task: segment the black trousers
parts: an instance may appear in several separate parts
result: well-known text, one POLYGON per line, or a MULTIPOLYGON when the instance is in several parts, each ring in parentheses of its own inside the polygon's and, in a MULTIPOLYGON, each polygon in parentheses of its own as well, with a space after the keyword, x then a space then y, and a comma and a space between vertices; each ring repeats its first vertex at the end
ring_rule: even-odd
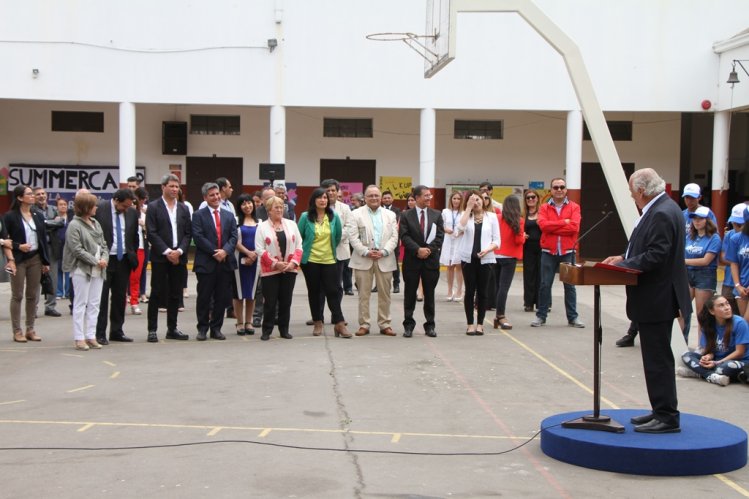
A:
POLYGON ((119 337, 124 334, 123 328, 126 305, 126 296, 131 270, 126 255, 122 260, 118 261, 115 255, 110 255, 106 273, 106 278, 103 284, 99 311, 96 329, 96 338, 106 338, 107 320, 109 318, 109 337, 119 337), (111 292, 111 305, 109 298, 111 292))
POLYGON ((196 313, 197 317, 197 330, 200 332, 220 332, 224 321, 224 311, 231 302, 232 294, 231 282, 234 274, 218 267, 215 272, 207 273, 196 273, 197 281, 196 313))
POLYGON ((638 324, 640 334, 641 350, 646 384, 648 395, 654 416, 657 420, 667 424, 679 425, 679 416, 675 377, 675 363, 671 347, 671 340, 673 320, 668 321, 652 323, 640 322, 638 324))
POLYGON ((264 299, 263 309, 262 333, 270 335, 276 323, 276 311, 278 318, 277 324, 280 333, 289 333, 290 311, 293 295, 293 291, 297 274, 294 272, 288 272, 261 277, 264 299))
POLYGON ((490 276, 493 274, 491 268, 493 264, 482 264, 478 257, 472 257, 471 262, 462 262, 461 267, 465 288, 464 308, 467 324, 472 325, 474 322, 474 302, 476 305, 476 324, 483 326, 486 309, 486 304, 491 302, 489 296, 493 294, 494 288, 490 286, 490 276))
MULTIPOLYGON (((340 309, 342 301, 344 295, 343 280, 344 271, 348 266, 350 259, 345 260, 336 260, 336 270, 337 274, 336 279, 337 292, 336 296, 339 310, 340 309)), ((319 310, 319 320, 324 320, 324 313, 325 301, 329 299, 321 286, 319 294, 320 295, 319 310)), ((329 310, 333 310, 329 303, 329 310)))
POLYGON ((166 297, 167 319, 167 331, 173 331, 177 329, 177 323, 178 309, 183 290, 184 274, 187 272, 186 265, 182 264, 174 265, 169 262, 151 262, 152 269, 151 278, 151 293, 148 304, 147 318, 148 326, 148 331, 157 331, 158 327, 158 309, 164 297, 166 297))
POLYGON ((414 265, 404 265, 402 273, 405 286, 404 295, 404 319, 403 324, 404 328, 412 330, 415 326, 415 321, 413 317, 416 303, 416 297, 420 279, 421 281, 424 294, 424 299, 423 310, 426 321, 424 324, 424 328, 435 328, 435 288, 439 280, 439 269, 428 269, 421 265, 418 264, 414 265))
POLYGON ((341 302, 338 296, 338 264, 321 264, 309 262, 301 266, 305 279, 308 291, 308 298, 310 310, 313 321, 323 321, 323 309, 326 298, 331 314, 333 323, 344 321, 344 317, 341 310, 341 302))
POLYGON ((523 274, 524 296, 524 306, 533 308, 538 305, 538 300, 540 284, 540 266, 541 252, 540 248, 532 248, 527 245, 524 247, 523 260, 523 274))

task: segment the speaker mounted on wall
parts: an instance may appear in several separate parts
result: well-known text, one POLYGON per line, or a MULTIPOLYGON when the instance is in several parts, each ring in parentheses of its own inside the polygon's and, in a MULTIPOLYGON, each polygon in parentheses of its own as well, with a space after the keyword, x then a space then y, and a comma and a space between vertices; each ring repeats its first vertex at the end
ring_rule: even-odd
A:
POLYGON ((167 155, 187 155, 187 122, 169 121, 164 121, 162 124, 162 154, 167 155))

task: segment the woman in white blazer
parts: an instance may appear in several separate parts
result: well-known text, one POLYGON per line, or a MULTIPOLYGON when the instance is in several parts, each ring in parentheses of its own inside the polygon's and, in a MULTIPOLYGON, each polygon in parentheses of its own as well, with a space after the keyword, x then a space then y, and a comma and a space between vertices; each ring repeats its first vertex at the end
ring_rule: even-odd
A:
POLYGON ((494 250, 499 247, 500 243, 498 220, 494 213, 484 211, 481 195, 479 191, 474 190, 465 194, 462 212, 458 227, 464 234, 459 240, 457 251, 462 263, 462 270, 465 286, 465 295, 464 306, 467 322, 466 334, 470 336, 483 335, 483 323, 486 309, 487 297, 487 288, 491 267, 486 266, 495 263, 494 250), (476 324, 474 324, 474 298, 477 302, 476 307, 476 324))

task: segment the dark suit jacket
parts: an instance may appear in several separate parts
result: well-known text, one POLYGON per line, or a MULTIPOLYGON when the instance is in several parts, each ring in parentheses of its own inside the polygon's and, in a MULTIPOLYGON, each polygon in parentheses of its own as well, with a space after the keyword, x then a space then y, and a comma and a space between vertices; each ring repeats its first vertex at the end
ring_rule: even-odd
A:
POLYGON ((191 220, 188 208, 182 202, 177 202, 177 246, 173 248, 172 239, 172 228, 168 212, 162 196, 148 204, 146 215, 146 228, 151 249, 150 260, 156 263, 164 263, 168 261, 163 253, 168 249, 182 249, 182 254, 179 262, 186 265, 188 257, 188 251, 192 234, 191 220))
MULTIPOLYGON (((19 210, 10 210, 4 217, 5 227, 9 237, 13 242, 13 256, 17 264, 23 262, 27 257, 28 253, 23 252, 18 249, 20 245, 26 243, 26 235, 23 218, 19 210)), ((44 218, 42 214, 32 209, 32 215, 36 229, 38 242, 39 246, 38 251, 43 265, 50 265, 49 249, 48 245, 44 218)))
MULTIPOLYGON (((135 269, 138 265, 137 250, 139 245, 138 228, 138 213, 134 208, 130 208, 124 212, 125 228, 124 241, 125 245, 124 252, 131 269, 135 269)), ((108 248, 114 248, 113 231, 114 222, 112 216, 112 200, 106 200, 98 203, 97 210, 94 217, 100 224, 108 248)))
POLYGON ((396 222, 400 222, 401 213, 402 213, 400 209, 396 206, 391 204, 389 208, 386 208, 383 204, 383 208, 393 212, 396 216, 396 222))
POLYGON ((217 239, 216 228, 211 209, 207 206, 193 213, 192 224, 192 235, 196 248, 193 267, 193 271, 197 273, 212 273, 218 270, 231 271, 237 268, 237 264, 235 256, 235 248, 238 236, 236 219, 231 213, 225 210, 219 209, 221 223, 222 247, 227 254, 227 258, 221 264, 211 256, 217 248, 217 239))
POLYGON ((685 233, 682 212, 678 205, 667 195, 663 195, 652 205, 642 218, 633 232, 629 243, 627 257, 620 265, 644 271, 638 277, 638 285, 626 287, 627 299, 627 314, 630 319, 637 322, 662 322, 673 320, 681 309, 684 318, 691 313, 691 301, 689 295, 688 280, 684 261, 685 233))
POLYGON ((414 208, 404 211, 401 216, 399 231, 400 238, 405 249, 403 260, 404 268, 413 268, 423 265, 426 269, 439 270, 439 260, 444 234, 443 220, 440 212, 428 207, 425 222, 427 234, 431 233, 433 226, 435 230, 435 237, 428 245, 421 231, 418 215, 418 209, 414 208), (428 259, 419 259, 416 255, 418 248, 427 247, 432 251, 428 259))

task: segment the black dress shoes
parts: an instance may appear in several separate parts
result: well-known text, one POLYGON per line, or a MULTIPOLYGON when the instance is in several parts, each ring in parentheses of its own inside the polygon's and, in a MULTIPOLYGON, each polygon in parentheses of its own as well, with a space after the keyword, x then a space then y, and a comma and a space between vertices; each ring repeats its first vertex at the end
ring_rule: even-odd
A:
POLYGON ((44 315, 47 316, 55 317, 59 317, 62 315, 57 310, 53 309, 48 309, 47 311, 46 309, 44 315))
POLYGON ((432 338, 437 336, 437 334, 434 328, 426 328, 425 331, 426 336, 431 337, 433 337, 432 338))
POLYGON ((268 341, 270 338, 270 333, 262 333, 261 338, 259 338, 263 341, 268 341))
POLYGON ((226 340, 226 338, 224 334, 219 331, 213 331, 209 334, 212 339, 221 340, 226 340))
POLYGON ((109 342, 106 337, 98 337, 97 335, 97 342, 101 345, 108 345, 109 343, 109 342))
POLYGON ((279 334, 281 338, 288 339, 292 339, 293 337, 292 335, 287 332, 282 332, 279 334))
POLYGON ((629 332, 623 336, 623 337, 616 341, 616 347, 633 347, 634 345, 635 339, 637 335, 637 331, 633 333, 629 332))
POLYGON ((206 341, 207 337, 207 335, 206 331, 199 331, 196 336, 196 340, 199 341, 206 341))
POLYGON ((404 331, 403 336, 403 337, 407 338, 411 338, 413 334, 413 329, 406 328, 404 331))
POLYGON ((393 288, 393 293, 400 293, 400 289, 399 285, 395 284, 393 288))
POLYGON ((183 333, 179 330, 177 329, 173 329, 175 330, 168 331, 166 335, 166 339, 179 340, 187 340, 189 339, 189 335, 183 333))
MULTIPOLYGON (((110 337, 109 341, 118 342, 133 342, 133 339, 123 334, 121 335, 116 335, 114 336, 110 335, 110 337)), ((101 342, 98 343, 102 344, 101 342)))
POLYGON ((629 421, 634 425, 641 425, 649 422, 654 419, 654 415, 651 413, 645 415, 633 417, 629 421))
POLYGON ((673 425, 661 422, 656 419, 652 419, 652 420, 644 424, 636 426, 634 427, 635 432, 655 434, 676 433, 680 432, 680 427, 677 425, 673 425))
POLYGON ((156 331, 149 331, 148 333, 147 342, 153 343, 157 343, 159 341, 158 338, 156 331))
POLYGON ((353 296, 354 294, 353 290, 349 289, 344 292, 345 295, 349 296, 353 296))

